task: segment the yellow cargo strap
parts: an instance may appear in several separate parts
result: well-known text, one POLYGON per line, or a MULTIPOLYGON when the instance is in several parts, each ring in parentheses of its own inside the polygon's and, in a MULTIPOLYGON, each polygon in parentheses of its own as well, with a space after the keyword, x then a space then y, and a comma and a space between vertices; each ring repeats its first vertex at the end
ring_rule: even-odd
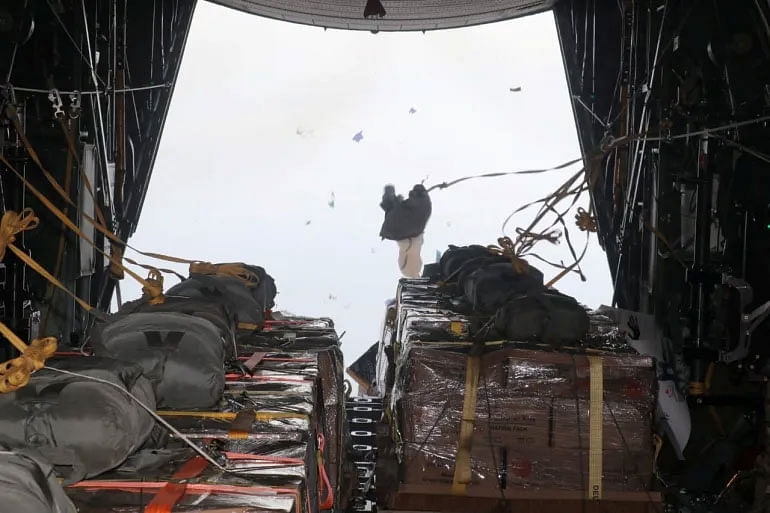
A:
POLYGON ((602 499, 603 430, 603 358, 596 356, 588 356, 590 373, 589 439, 589 480, 588 499, 597 501, 602 499))
POLYGON ((75 300, 79 305, 89 312, 100 314, 89 304, 75 295, 59 281, 25 252, 21 250, 13 244, 16 239, 16 235, 27 230, 33 229, 39 224, 39 220, 34 214, 31 208, 25 208, 21 214, 11 211, 7 211, 0 220, 0 262, 4 258, 6 249, 10 249, 15 255, 27 265, 45 278, 52 284, 62 290, 75 300))
POLYGON ((512 240, 509 237, 506 236, 498 238, 498 246, 492 245, 487 246, 487 249, 492 253, 504 256, 510 259, 512 264, 513 269, 516 274, 522 274, 526 272, 529 266, 528 262, 519 256, 519 252, 512 240))
POLYGON ((466 495, 468 486, 472 482, 471 455, 477 398, 481 356, 468 356, 466 363, 466 377, 462 418, 452 488, 452 495, 466 495))
POLYGON ((13 331, 0 321, 0 332, 10 343, 23 354, 18 357, 0 364, 0 393, 12 392, 26 385, 29 381, 31 373, 44 367, 45 361, 55 353, 57 348, 56 338, 50 337, 34 340, 27 346, 13 331))
POLYGON ((653 436, 654 445, 653 464, 653 472, 656 476, 658 472, 658 458, 663 446, 663 438, 656 433, 653 436))
MULTIPOLYGON (((190 417, 223 420, 234 420, 238 414, 234 412, 218 412, 196 411, 168 411, 162 410, 155 412, 159 415, 165 417, 190 417)), ((265 421, 285 419, 294 419, 309 420, 309 416, 306 414, 287 412, 255 412, 255 421, 265 421)))
POLYGON ((205 275, 213 275, 228 276, 238 278, 245 282, 249 286, 257 286, 260 281, 259 276, 244 265, 239 263, 214 264, 205 262, 190 262, 189 269, 190 275, 198 274, 205 275))
MULTIPOLYGON (((162 292, 159 292, 156 284, 142 278, 137 274, 124 266, 116 259, 112 256, 108 254, 84 233, 80 229, 72 220, 59 209, 43 194, 35 187, 20 173, 10 163, 1 153, 0 155, 0 161, 25 184, 29 191, 35 196, 63 223, 81 238, 87 242, 112 263, 127 273, 143 286, 143 290, 149 291, 155 294, 152 298, 160 302, 164 301, 163 300, 162 292)), ((84 213, 80 212, 83 217, 88 218, 93 225, 100 231, 113 240, 121 244, 126 245, 121 240, 84 213)), ((77 208, 77 207, 68 197, 68 202, 77 208)))
MULTIPOLYGON (((12 122, 29 156, 38 167, 53 188, 67 204, 76 209, 84 219, 90 223, 97 230, 110 240, 113 256, 108 258, 112 261, 111 272, 117 277, 122 277, 121 271, 131 272, 124 268, 120 262, 123 247, 128 247, 142 255, 171 262, 188 264, 192 264, 196 261, 171 257, 161 254, 142 252, 124 242, 107 228, 106 221, 97 201, 91 183, 81 167, 81 176, 88 192, 93 199, 98 221, 80 209, 51 174, 43 165, 37 153, 26 136, 14 106, 10 105, 6 107, 6 115, 12 122), (117 244, 119 249, 114 248, 117 244)), ((51 211, 55 216, 60 217, 57 209, 47 198, 43 199, 37 190, 27 181, 25 177, 18 173, 4 157, 0 154, 0 161, 4 163, 51 211)), ((80 158, 75 150, 74 143, 64 124, 60 123, 65 134, 70 153, 80 162, 80 158)), ((76 229, 77 234, 93 245, 91 241, 76 229)), ((73 228, 71 224, 64 222, 68 227, 73 228)), ((105 253, 97 247, 100 252, 105 253)))

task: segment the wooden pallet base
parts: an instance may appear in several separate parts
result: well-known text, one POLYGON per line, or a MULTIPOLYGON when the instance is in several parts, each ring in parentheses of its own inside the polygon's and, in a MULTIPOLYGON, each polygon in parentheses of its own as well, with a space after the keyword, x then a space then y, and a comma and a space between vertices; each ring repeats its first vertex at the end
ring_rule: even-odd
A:
POLYGON ((498 513, 659 513, 663 511, 661 496, 658 492, 606 492, 602 501, 585 501, 581 492, 555 489, 521 489, 505 490, 505 501, 500 494, 496 497, 453 496, 448 487, 400 484, 397 491, 391 495, 387 507, 380 506, 380 511, 385 510, 404 512, 477 513, 493 512, 498 513))

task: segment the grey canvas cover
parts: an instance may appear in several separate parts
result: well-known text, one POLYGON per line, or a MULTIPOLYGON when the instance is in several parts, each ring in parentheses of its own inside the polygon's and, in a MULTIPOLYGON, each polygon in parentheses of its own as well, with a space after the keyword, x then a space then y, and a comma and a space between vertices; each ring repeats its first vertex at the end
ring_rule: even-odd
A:
POLYGON ((543 290, 543 276, 541 272, 530 264, 524 273, 516 273, 510 262, 499 262, 484 265, 461 277, 458 283, 459 288, 463 291, 464 297, 472 307, 474 312, 491 315, 510 298, 518 295, 537 292, 543 290))
POLYGON ((177 408, 207 408, 217 403, 222 396, 225 384, 224 365, 227 342, 222 337, 216 326, 206 319, 175 312, 136 313, 119 318, 102 326, 91 335, 94 354, 140 364, 145 375, 154 383, 158 407, 177 408))
POLYGON ((590 323, 586 310, 572 297, 553 291, 545 292, 519 296, 511 299, 498 310, 494 319, 496 331, 510 340, 543 342, 558 346, 569 343, 573 343, 585 337, 589 329, 590 323))
POLYGON ((100 357, 69 358, 53 363, 54 367, 107 381, 115 386, 44 369, 33 374, 28 385, 12 393, 0 395, 0 443, 15 449, 27 446, 35 449, 55 465, 69 483, 96 476, 119 465, 145 442, 153 428, 154 422, 151 416, 124 392, 128 391, 149 408, 155 409, 155 399, 151 383, 142 376, 142 369, 138 365, 100 357))
POLYGON ((196 274, 165 291, 167 296, 179 296, 208 301, 223 305, 234 315, 236 323, 262 324, 265 319, 265 311, 274 306, 275 288, 272 278, 263 271, 264 275, 259 284, 248 286, 241 278, 219 275, 200 275, 196 274))
POLYGON ((20 449, 12 451, 0 444, 0 503, 3 511, 18 513, 77 513, 76 509, 64 492, 54 473, 52 465, 44 459, 42 455, 31 449, 20 449))
POLYGON ((123 317, 136 313, 167 313, 171 312, 184 314, 201 318, 209 321, 215 325, 226 342, 226 358, 232 358, 236 357, 235 342, 235 330, 234 317, 225 305, 205 300, 166 295, 164 303, 150 304, 146 298, 141 298, 137 300, 125 303, 116 314, 111 315, 106 322, 98 323, 92 331, 92 337, 105 326, 123 317))

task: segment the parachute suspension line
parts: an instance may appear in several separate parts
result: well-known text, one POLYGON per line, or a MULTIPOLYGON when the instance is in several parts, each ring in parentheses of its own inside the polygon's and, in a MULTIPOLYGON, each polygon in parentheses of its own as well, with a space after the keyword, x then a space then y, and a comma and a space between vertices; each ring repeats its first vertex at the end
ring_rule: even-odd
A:
MULTIPOLYGON (((579 266, 587 251, 590 233, 596 222, 592 215, 579 207, 576 217, 576 224, 581 231, 586 231, 586 243, 582 253, 578 256, 572 244, 567 225, 564 218, 577 202, 582 194, 589 188, 584 167, 568 179, 552 193, 540 199, 521 206, 508 216, 503 223, 502 230, 504 234, 506 226, 516 214, 538 204, 542 205, 527 228, 517 227, 515 241, 505 235, 498 239, 499 246, 489 246, 490 251, 507 256, 512 259, 516 272, 523 272, 526 268, 525 256, 529 256, 562 270, 545 285, 550 287, 571 272, 577 273, 584 282, 585 278, 579 266), (570 266, 549 261, 532 251, 537 244, 544 241, 557 245, 563 234, 574 261, 570 266), (556 219, 543 229, 535 230, 548 214, 554 214, 556 219), (571 196, 572 202, 561 212, 556 209, 556 205, 571 196), (561 224, 562 232, 554 228, 557 224, 561 224)), ((592 205, 588 209, 594 211, 592 205)))
POLYGON ((577 158, 550 168, 525 170, 506 172, 496 172, 470 176, 460 178, 455 180, 434 185, 427 189, 428 192, 445 189, 459 183, 469 180, 481 178, 489 178, 516 175, 537 174, 560 170, 582 161, 582 158, 577 158))

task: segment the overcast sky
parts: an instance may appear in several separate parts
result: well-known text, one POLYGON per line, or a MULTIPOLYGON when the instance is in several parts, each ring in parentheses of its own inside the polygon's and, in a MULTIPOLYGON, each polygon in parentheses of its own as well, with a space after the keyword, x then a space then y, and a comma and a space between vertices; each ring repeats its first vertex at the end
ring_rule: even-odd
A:
MULTIPOLYGON (((552 13, 467 29, 423 33, 372 33, 328 30, 268 20, 204 2, 198 5, 139 226, 131 243, 139 248, 213 262, 242 261, 263 266, 277 280, 278 308, 298 314, 333 317, 342 338, 346 362, 350 363, 378 338, 386 300, 394 295, 399 277, 396 244, 378 239, 382 215, 379 205, 383 185, 392 182, 401 193, 425 178, 426 185, 478 173, 553 166, 580 156, 552 13), (352 137, 361 130, 364 138, 357 144, 352 137)), ((430 263, 449 244, 496 243, 504 219, 517 207, 550 192, 571 174, 570 170, 543 175, 475 180, 433 194, 433 216, 426 230, 423 260, 430 263)), ((593 235, 583 266, 588 282, 567 276, 557 287, 593 307, 611 301, 611 281, 604 254, 593 235)), ((541 254, 568 261, 566 244, 542 249, 541 254)), ((139 296, 139 287, 124 279, 123 300, 139 296)), ((534 211, 516 216, 507 231, 528 223, 534 211)), ((531 260, 549 278, 558 272, 531 260)), ((572 234, 581 248, 585 237, 573 229, 572 234)))

